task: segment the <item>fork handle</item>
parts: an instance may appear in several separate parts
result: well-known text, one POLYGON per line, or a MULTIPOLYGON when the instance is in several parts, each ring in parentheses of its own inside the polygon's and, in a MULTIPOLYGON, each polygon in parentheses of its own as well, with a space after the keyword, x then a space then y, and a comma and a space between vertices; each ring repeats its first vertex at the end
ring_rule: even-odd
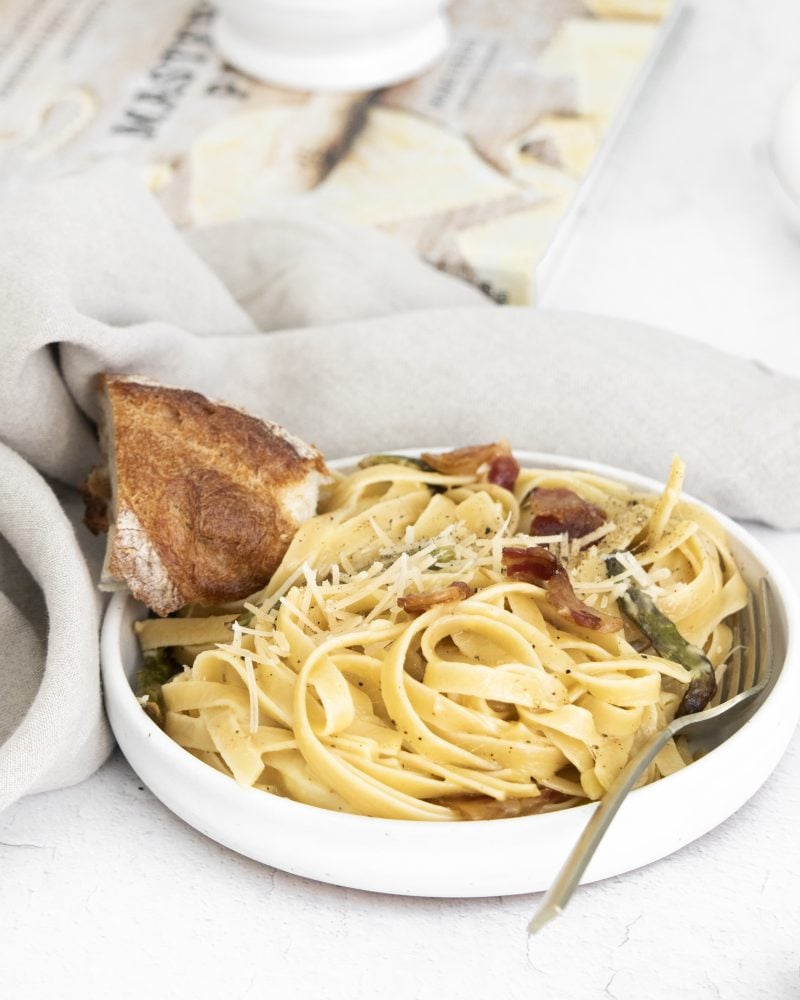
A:
POLYGON ((627 764, 620 772, 612 787, 602 798, 541 903, 529 926, 529 932, 534 933, 564 910, 573 892, 606 831, 628 793, 644 771, 673 736, 672 728, 668 727, 654 735, 651 739, 627 764))

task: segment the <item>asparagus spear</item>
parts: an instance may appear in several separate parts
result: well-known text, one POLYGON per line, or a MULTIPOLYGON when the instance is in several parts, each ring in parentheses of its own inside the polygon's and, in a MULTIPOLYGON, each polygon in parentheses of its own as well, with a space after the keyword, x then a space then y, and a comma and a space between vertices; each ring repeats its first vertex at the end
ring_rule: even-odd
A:
POLYGON ((435 471, 429 464, 421 459, 413 458, 408 456, 385 454, 376 454, 366 456, 359 461, 358 466, 361 469, 384 464, 391 464, 405 466, 418 469, 425 472, 431 472, 435 471))
POLYGON ((135 693, 138 698, 148 696, 142 707, 156 724, 163 727, 165 708, 161 687, 181 668, 170 656, 167 649, 162 647, 144 653, 144 666, 137 672, 135 680, 135 693))
POLYGON ((430 568, 434 570, 438 570, 444 565, 454 560, 456 556, 455 548, 448 546, 444 546, 433 551, 434 561, 430 568))
MULTIPOLYGON (((678 709, 677 715, 693 714, 703 709, 715 694, 716 680, 712 664, 700 649, 685 640, 673 622, 659 610, 651 597, 630 582, 627 590, 618 600, 619 608, 648 638, 659 655, 678 663, 690 672, 691 680, 678 709)), ((624 571, 625 567, 614 555, 605 558, 608 574, 614 576, 624 571)))

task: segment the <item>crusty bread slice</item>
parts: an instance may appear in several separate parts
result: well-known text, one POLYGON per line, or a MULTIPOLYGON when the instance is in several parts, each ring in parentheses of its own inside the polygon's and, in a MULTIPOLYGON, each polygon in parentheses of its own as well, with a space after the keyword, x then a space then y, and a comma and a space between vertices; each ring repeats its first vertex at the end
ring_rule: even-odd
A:
POLYGON ((139 377, 104 375, 100 381, 103 414, 99 434, 108 466, 91 472, 84 486, 87 525, 95 532, 109 531, 101 589, 112 590, 127 586, 133 595, 162 617, 189 603, 218 605, 245 597, 264 585, 278 566, 298 526, 316 512, 320 484, 331 478, 321 454, 277 425, 253 417, 236 408, 210 400, 196 392, 167 387, 139 377))

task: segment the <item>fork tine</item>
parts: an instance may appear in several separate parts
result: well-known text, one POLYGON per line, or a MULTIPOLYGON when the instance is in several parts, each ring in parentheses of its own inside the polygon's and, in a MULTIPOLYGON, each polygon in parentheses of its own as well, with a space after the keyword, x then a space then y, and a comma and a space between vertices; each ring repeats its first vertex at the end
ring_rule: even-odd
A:
POLYGON ((722 680, 718 697, 716 703, 721 704, 728 700, 738 689, 739 681, 742 671, 742 664, 745 648, 748 642, 746 623, 746 612, 744 608, 736 616, 732 629, 732 652, 722 680))
POLYGON ((772 648, 771 591, 771 584, 766 576, 761 579, 758 590, 758 601, 756 613, 756 622, 759 639, 759 647, 755 665, 754 683, 767 681, 771 672, 772 664, 772 648))
MULTIPOLYGON (((745 617, 747 633, 745 654, 742 673, 740 677, 738 687, 731 692, 734 694, 752 687, 755 682, 761 656, 760 652, 761 638, 761 629, 759 625, 760 613, 757 617, 755 602, 752 595, 745 610, 745 617)), ((759 596, 762 591, 759 587, 759 596)))
POLYGON ((714 695, 709 703, 711 707, 715 706, 724 700, 729 684, 729 680, 741 639, 740 635, 739 616, 738 614, 735 620, 731 625, 731 651, 723 667, 722 675, 714 695))

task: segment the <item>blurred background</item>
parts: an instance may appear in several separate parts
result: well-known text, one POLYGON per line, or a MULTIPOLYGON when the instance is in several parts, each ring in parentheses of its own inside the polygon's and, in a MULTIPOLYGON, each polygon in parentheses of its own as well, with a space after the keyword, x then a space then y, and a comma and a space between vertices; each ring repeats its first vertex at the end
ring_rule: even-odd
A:
MULTIPOLYGON (((455 0, 447 6, 437 0, 296 0, 226 1, 156 0, 5 0, 0 53, 0 194, 110 156, 130 160, 179 226, 205 225, 251 216, 275 201, 299 201, 324 214, 379 228, 412 246, 428 262, 473 283, 498 303, 540 305, 612 314, 658 323, 746 354, 757 331, 762 360, 800 374, 800 347, 785 335, 788 315, 798 314, 797 226, 770 164, 770 145, 778 104, 797 75, 800 8, 790 0, 742 0, 734 8, 720 0, 455 0)), ((789 144, 800 149, 800 119, 789 144)))

